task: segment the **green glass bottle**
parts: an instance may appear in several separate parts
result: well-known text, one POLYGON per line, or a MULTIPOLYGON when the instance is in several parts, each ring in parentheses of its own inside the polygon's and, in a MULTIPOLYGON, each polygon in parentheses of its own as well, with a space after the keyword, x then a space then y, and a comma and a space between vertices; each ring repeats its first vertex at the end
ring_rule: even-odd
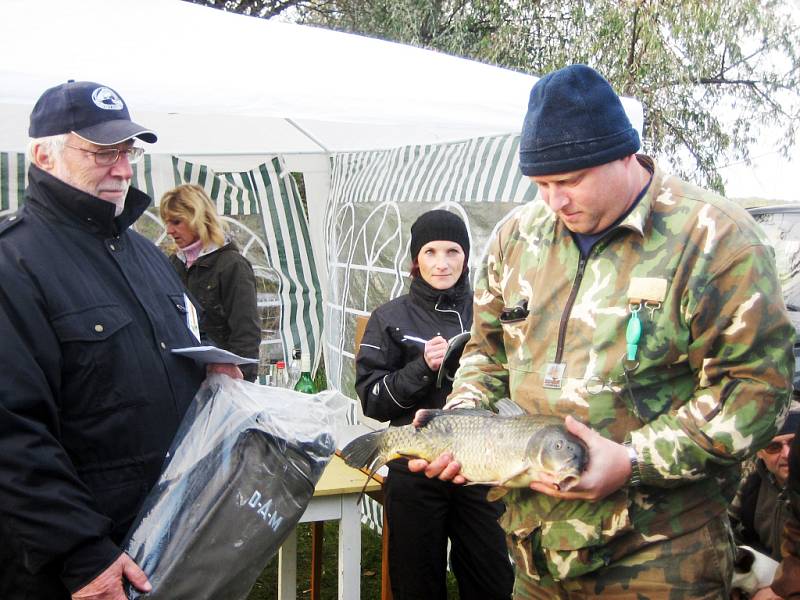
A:
POLYGON ((294 390, 303 393, 312 394, 316 394, 318 390, 311 376, 311 367, 310 354, 306 353, 301 353, 301 375, 294 387, 294 390))

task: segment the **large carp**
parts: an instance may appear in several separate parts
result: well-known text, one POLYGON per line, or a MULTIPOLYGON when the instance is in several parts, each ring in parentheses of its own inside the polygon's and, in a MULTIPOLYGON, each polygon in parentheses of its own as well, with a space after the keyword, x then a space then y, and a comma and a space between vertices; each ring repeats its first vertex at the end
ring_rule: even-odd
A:
POLYGON ((588 461, 587 449, 581 440, 566 431, 562 418, 521 414, 505 416, 478 409, 451 410, 422 410, 417 413, 418 427, 407 425, 368 433, 353 440, 342 449, 342 457, 347 464, 356 468, 368 468, 373 472, 390 460, 399 457, 416 457, 431 461, 444 452, 449 452, 461 466, 461 474, 471 483, 478 483, 498 487, 491 496, 500 497, 509 488, 524 488, 534 481, 541 481, 543 474, 565 492, 577 484, 588 461))

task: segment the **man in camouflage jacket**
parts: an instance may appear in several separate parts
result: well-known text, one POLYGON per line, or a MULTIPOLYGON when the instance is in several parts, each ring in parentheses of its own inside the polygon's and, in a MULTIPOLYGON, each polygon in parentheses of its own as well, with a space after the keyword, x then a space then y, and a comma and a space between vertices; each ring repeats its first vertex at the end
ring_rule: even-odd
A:
MULTIPOLYGON (((490 406, 507 396, 531 413, 564 416, 569 430, 586 442, 591 460, 577 487, 565 492, 541 482, 505 495, 507 510, 502 520, 516 563, 515 598, 567 598, 617 594, 621 597, 727 598, 734 550, 725 509, 736 491, 740 462, 771 441, 784 417, 791 391, 793 329, 784 308, 772 251, 749 214, 728 201, 664 173, 650 158, 636 154, 640 141, 610 85, 591 68, 575 64, 543 77, 533 88, 520 143, 520 167, 538 186, 541 199, 514 211, 492 239, 476 284, 472 337, 462 357, 448 407, 490 406)), ((432 462, 412 461, 409 468, 461 482, 457 464, 446 454, 432 462)))

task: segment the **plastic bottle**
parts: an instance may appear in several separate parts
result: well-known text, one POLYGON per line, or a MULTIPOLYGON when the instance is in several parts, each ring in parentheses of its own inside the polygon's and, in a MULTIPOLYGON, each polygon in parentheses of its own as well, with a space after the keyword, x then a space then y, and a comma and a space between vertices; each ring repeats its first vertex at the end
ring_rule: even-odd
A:
POLYGON ((300 347, 295 347, 293 351, 292 358, 288 368, 288 387, 294 389, 301 375, 302 370, 301 367, 301 351, 300 347))
POLYGON ((301 360, 301 375, 294 387, 294 390, 300 392, 310 394, 314 394, 318 392, 318 390, 311 376, 311 362, 309 353, 302 353, 301 360))
POLYGON ((288 381, 287 374, 286 365, 284 361, 278 361, 276 364, 275 379, 272 385, 275 387, 281 387, 285 388, 288 387, 288 381))

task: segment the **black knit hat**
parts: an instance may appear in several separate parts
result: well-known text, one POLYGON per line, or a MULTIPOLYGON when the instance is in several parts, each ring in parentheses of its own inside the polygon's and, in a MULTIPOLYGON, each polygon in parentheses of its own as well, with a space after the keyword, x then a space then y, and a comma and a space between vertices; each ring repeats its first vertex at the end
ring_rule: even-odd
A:
POLYGON ((416 259, 422 247, 430 241, 451 241, 460 245, 466 257, 469 257, 470 247, 469 235, 464 221, 456 214, 443 210, 432 210, 421 215, 411 227, 411 235, 410 250, 412 260, 416 259))
POLYGON ((782 426, 776 435, 784 435, 792 433, 797 433, 800 426, 800 409, 792 409, 788 414, 782 426))
POLYGON ((577 64, 550 73, 539 80, 532 88, 520 140, 520 169, 525 176, 538 176, 569 172, 604 164, 635 153, 640 147, 639 135, 630 122, 619 98, 610 85, 598 72, 588 66, 577 64))

